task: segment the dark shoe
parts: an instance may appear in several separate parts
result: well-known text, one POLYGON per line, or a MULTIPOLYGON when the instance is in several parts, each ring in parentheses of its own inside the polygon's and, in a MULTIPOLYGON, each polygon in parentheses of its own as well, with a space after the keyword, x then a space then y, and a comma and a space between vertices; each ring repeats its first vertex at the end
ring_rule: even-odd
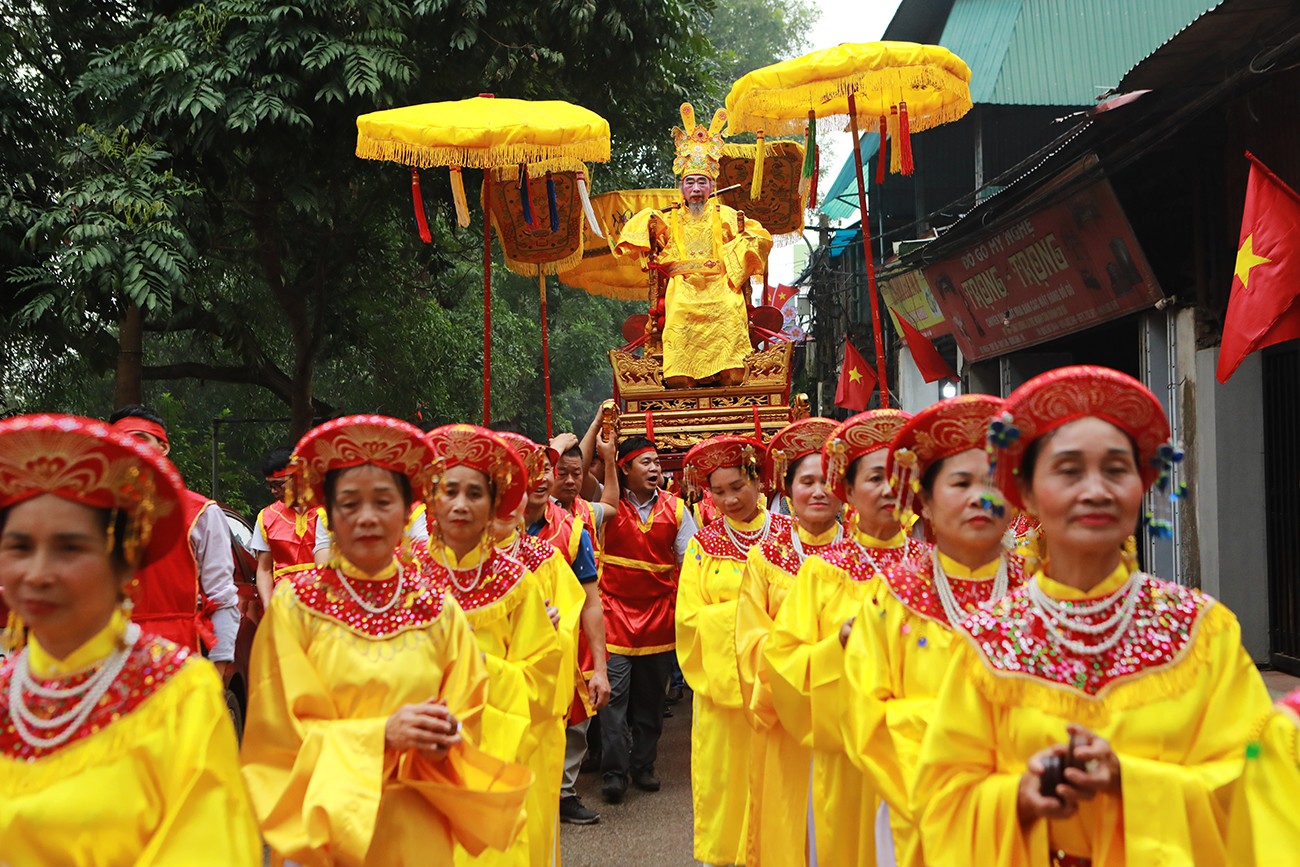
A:
POLYGON ((590 773, 599 772, 601 768, 601 757, 599 753, 592 753, 589 750, 580 767, 580 773, 590 773))
POLYGON ((666 702, 670 705, 678 704, 682 699, 684 695, 684 689, 680 686, 671 686, 667 692, 666 697, 666 702))
POLYGON ((639 789, 649 792, 655 792, 659 791, 661 787, 661 783, 659 779, 654 773, 653 769, 647 768, 638 770, 632 772, 632 781, 639 789))
POLYGON ((585 807, 577 796, 560 798, 559 811, 561 822, 578 825, 589 825, 598 823, 600 819, 599 814, 585 807))
POLYGON ((602 787, 602 796, 607 804, 618 804, 623 801, 627 788, 627 780, 625 776, 621 775, 607 775, 604 779, 602 787))
POLYGON ((674 713, 671 707, 665 706, 661 716, 664 718, 670 718, 674 717, 674 713))

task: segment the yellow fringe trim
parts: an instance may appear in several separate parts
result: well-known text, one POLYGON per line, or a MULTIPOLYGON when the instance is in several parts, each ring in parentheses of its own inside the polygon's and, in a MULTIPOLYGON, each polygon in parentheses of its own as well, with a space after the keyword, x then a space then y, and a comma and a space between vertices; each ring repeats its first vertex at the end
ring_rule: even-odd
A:
POLYGON ((991 703, 1003 706, 1029 706, 1092 728, 1102 727, 1108 724, 1112 715, 1182 695, 1199 681, 1210 656, 1209 645, 1212 639, 1235 624, 1235 617, 1221 604, 1213 601, 1197 618, 1183 652, 1166 664, 1112 681, 1094 697, 1065 684, 1056 684, 1034 676, 991 669, 971 636, 963 631, 977 660, 968 673, 976 689, 991 703))
MULTIPOLYGON (((802 156, 804 149, 800 142, 793 140, 773 140, 766 136, 763 145, 763 150, 765 157, 772 157, 779 156, 792 146, 798 149, 798 153, 802 156)), ((755 159, 757 151, 757 144, 725 144, 721 155, 733 158, 755 159)))
MULTIPOLYGON (((576 159, 566 157, 526 164, 529 178, 543 177, 547 172, 572 172, 586 174, 588 169, 585 163, 576 159)), ((515 181, 518 176, 518 163, 508 166, 494 169, 494 180, 501 181, 515 181)))
MULTIPOLYGON (((583 259, 583 251, 581 246, 574 253, 564 258, 552 262, 540 263, 530 263, 513 260, 503 254, 507 267, 511 272, 525 277, 550 276, 574 268, 583 259)), ((500 238, 500 230, 494 218, 494 228, 500 238)))
POLYGON ((469 168, 487 169, 566 158, 578 161, 607 162, 610 157, 610 141, 582 142, 560 145, 541 145, 520 143, 483 148, 435 147, 390 140, 377 140, 359 134, 355 153, 358 158, 390 161, 417 168, 458 165, 469 168))

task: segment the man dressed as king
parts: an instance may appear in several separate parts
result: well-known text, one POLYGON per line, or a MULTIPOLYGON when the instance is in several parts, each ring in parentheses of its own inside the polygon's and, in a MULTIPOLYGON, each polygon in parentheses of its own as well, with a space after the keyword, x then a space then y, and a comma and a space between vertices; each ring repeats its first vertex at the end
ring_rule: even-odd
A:
POLYGON ((676 153, 673 172, 680 177, 681 202, 664 210, 646 209, 633 216, 620 234, 615 250, 619 256, 640 258, 645 269, 656 268, 667 280, 662 335, 664 382, 670 388, 690 388, 716 377, 724 385, 740 385, 744 375, 744 359, 750 350, 747 307, 751 276, 763 275, 772 237, 760 224, 713 198, 723 146, 722 128, 726 122, 726 111, 719 108, 708 128, 696 124, 692 105, 681 105, 682 127, 673 130, 676 153))

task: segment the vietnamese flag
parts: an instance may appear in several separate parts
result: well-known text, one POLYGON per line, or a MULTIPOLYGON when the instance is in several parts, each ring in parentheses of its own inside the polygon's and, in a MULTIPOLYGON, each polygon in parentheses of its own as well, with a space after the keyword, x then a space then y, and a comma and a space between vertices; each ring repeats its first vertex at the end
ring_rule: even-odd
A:
POLYGON ((896 310, 890 309, 899 325, 911 356, 926 383, 930 383, 943 379, 955 381, 959 379, 931 341, 918 329, 896 310))
POLYGON ((1230 298, 1225 319, 1216 379, 1225 383, 1247 355, 1264 347, 1300 337, 1300 196, 1248 152, 1251 163, 1230 298))
POLYGON ((844 359, 838 382, 834 400, 836 406, 855 411, 865 411, 876 384, 876 378, 870 367, 850 342, 845 340, 844 359))

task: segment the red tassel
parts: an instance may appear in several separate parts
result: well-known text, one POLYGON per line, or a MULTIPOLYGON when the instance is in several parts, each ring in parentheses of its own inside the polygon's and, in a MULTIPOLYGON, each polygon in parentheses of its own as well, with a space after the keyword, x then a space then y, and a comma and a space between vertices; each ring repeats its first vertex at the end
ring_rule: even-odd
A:
POLYGON ((651 410, 645 410, 645 418, 646 438, 653 444, 655 441, 655 434, 653 416, 651 410))
POLYGON ((820 149, 819 145, 814 145, 814 155, 813 172, 810 180, 809 197, 809 208, 815 208, 817 200, 817 181, 820 169, 820 149))
POLYGON ((879 119, 879 144, 876 177, 877 186, 883 184, 885 179, 887 162, 887 154, 886 150, 887 142, 887 121, 885 115, 882 114, 879 119))
POLYGON ((901 152, 901 170, 903 175, 908 176, 913 175, 914 165, 910 137, 909 122, 906 103, 900 101, 899 110, 899 139, 898 146, 901 152))
POLYGON ((411 168, 413 204, 416 222, 420 237, 424 243, 431 243, 432 239, 428 224, 421 192, 418 170, 411 168))
POLYGON ((758 405, 754 405, 750 408, 752 409, 753 420, 756 438, 762 443, 763 438, 763 434, 758 405))

